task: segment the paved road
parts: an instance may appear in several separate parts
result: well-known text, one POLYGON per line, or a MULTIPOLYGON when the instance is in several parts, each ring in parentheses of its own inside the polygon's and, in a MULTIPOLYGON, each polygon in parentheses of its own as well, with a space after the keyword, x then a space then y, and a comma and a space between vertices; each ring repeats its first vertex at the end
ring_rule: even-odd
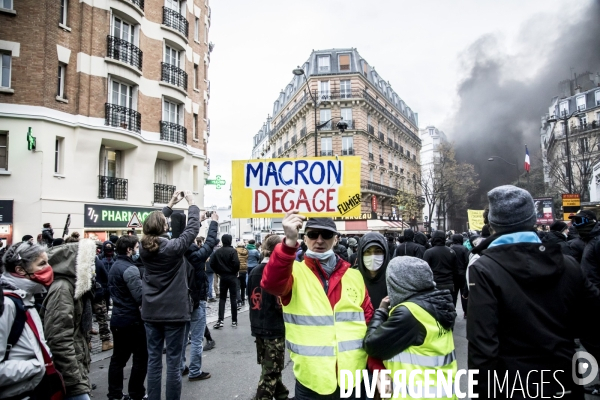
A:
MULTIPOLYGON (((214 349, 203 354, 203 370, 211 373, 212 377, 204 381, 190 382, 184 376, 182 395, 182 399, 186 400, 209 399, 235 399, 250 400, 254 394, 260 374, 260 368, 257 364, 254 340, 250 333, 249 319, 246 307, 239 316, 238 321, 239 325, 236 329, 231 327, 231 319, 227 315, 224 328, 220 330, 211 329, 217 317, 214 312, 217 308, 217 303, 209 303, 211 309, 208 313, 209 328, 217 345, 214 349)), ((91 371, 91 381, 97 385, 97 389, 92 393, 96 399, 103 399, 108 391, 107 374, 110 358, 100 359, 104 357, 109 357, 111 352, 105 352, 94 356, 91 371)), ((466 320, 462 319, 463 311, 459 309, 454 336, 459 369, 466 368, 467 357, 466 320)), ((283 375, 284 382, 290 390, 290 397, 294 394, 294 379, 291 361, 286 352, 286 364, 283 375)), ((129 368, 124 374, 129 377, 129 368)), ((127 381, 124 381, 125 391, 127 387, 127 381)), ((467 385, 460 385, 464 391, 467 385)), ((165 382, 163 377, 163 386, 165 382)))

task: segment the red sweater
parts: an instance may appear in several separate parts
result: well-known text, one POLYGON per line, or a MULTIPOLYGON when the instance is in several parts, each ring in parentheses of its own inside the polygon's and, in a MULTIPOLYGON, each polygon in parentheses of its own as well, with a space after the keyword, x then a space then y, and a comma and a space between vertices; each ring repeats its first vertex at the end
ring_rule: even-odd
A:
MULTIPOLYGON (((298 246, 294 247, 289 247, 284 242, 276 246, 268 261, 264 269, 261 284, 262 288, 273 295, 280 296, 283 305, 288 305, 291 300, 293 280, 292 272, 298 246)), ((341 279, 350 266, 350 264, 339 257, 338 262, 329 280, 329 286, 327 296, 333 309, 341 297, 342 290, 341 279)), ((365 297, 361 306, 364 312, 366 324, 370 322, 374 314, 374 310, 367 290, 365 289, 365 297)), ((305 256, 304 262, 319 279, 321 283, 320 274, 327 276, 318 261, 305 256)), ((369 357, 368 366, 370 370, 384 368, 382 363, 369 357)))

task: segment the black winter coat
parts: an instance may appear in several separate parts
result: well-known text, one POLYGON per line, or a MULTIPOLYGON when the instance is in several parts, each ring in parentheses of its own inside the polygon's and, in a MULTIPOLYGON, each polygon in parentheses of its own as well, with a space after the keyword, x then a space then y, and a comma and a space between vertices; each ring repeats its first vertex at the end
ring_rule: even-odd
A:
POLYGON ((581 263, 583 253, 585 246, 585 242, 579 237, 577 237, 567 242, 572 256, 580 263, 581 263))
POLYGON ((585 243, 585 246, 582 253, 581 264, 581 268, 586 276, 593 285, 600 289, 600 223, 597 223, 589 234, 582 238, 585 243))
POLYGON ((133 262, 133 260, 125 255, 119 255, 113 265, 108 275, 108 285, 113 303, 113 307, 110 322, 111 326, 118 327, 126 327, 142 323, 140 308, 142 304, 142 283, 140 270, 133 262))
POLYGON ((393 257, 404 256, 410 256, 419 258, 423 259, 425 251, 425 247, 417 243, 410 241, 406 241, 397 246, 393 257))
MULTIPOLYGON (((380 360, 390 359, 411 346, 419 346, 423 344, 427 333, 425 328, 412 314, 405 306, 398 306, 389 316, 387 310, 377 308, 369 325, 364 341, 364 348, 368 355, 380 360)), ((441 326, 447 330, 453 329, 456 316, 452 296, 448 290, 434 290, 427 293, 414 295, 405 301, 414 303, 423 308, 438 321, 441 326)))
POLYGON ((218 221, 212 221, 211 220, 206 239, 202 247, 198 247, 195 243, 192 243, 184 255, 194 268, 194 279, 195 283, 192 287, 192 292, 193 308, 195 309, 199 307, 201 301, 206 301, 208 296, 208 279, 205 268, 206 261, 211 255, 214 247, 217 243, 218 221))
POLYGON ((425 251, 423 258, 429 265, 431 267, 436 285, 453 285, 454 281, 454 276, 458 274, 458 263, 456 253, 451 249, 445 246, 445 238, 432 238, 433 247, 425 251))
POLYGON ((101 261, 99 256, 95 256, 95 269, 96 275, 95 279, 96 283, 94 302, 98 303, 105 299, 109 296, 108 277, 108 272, 103 262, 101 261))
POLYGON ((566 238, 561 232, 551 231, 546 234, 542 240, 543 243, 551 245, 557 245, 561 248, 561 252, 566 255, 573 256, 573 253, 572 253, 566 238))
POLYGON ((285 336, 285 329, 281 302, 279 298, 263 290, 260 284, 264 269, 267 263, 263 262, 252 270, 248 277, 248 287, 250 310, 249 314, 251 326, 252 335, 267 339, 281 338, 285 336))
POLYGON ((462 243, 463 238, 461 234, 456 234, 452 236, 453 244, 449 247, 455 252, 457 259, 457 271, 459 276, 465 276, 469 260, 469 252, 466 247, 462 243))
POLYGON ((216 251, 211 257, 210 264, 213 271, 217 274, 221 276, 236 276, 240 269, 240 263, 237 251, 233 247, 224 245, 224 246, 216 251))
POLYGON ((334 254, 335 253, 336 254, 345 261, 348 261, 348 252, 346 247, 340 244, 338 244, 333 247, 334 254))
MULTIPOLYGON (((469 295, 467 328, 468 350, 468 368, 479 370, 479 393, 487 395, 488 383, 486 379, 488 370, 495 370, 498 376, 504 377, 507 371, 509 382, 515 382, 517 371, 521 378, 533 370, 566 371, 556 375, 565 389, 580 393, 581 387, 574 385, 571 375, 571 361, 575 351, 574 339, 579 337, 586 350, 598 359, 600 355, 600 344, 597 339, 597 333, 600 329, 600 319, 593 317, 600 313, 600 292, 586 279, 574 259, 563 255, 558 246, 548 246, 538 243, 511 243, 483 249, 481 256, 469 269, 469 295)), ((544 396, 562 393, 562 388, 550 377, 544 388, 544 396)), ((540 376, 534 374, 535 378, 529 379, 529 393, 536 393, 534 385, 540 382, 540 376)), ((483 245, 487 247, 492 241, 486 240, 483 245)))

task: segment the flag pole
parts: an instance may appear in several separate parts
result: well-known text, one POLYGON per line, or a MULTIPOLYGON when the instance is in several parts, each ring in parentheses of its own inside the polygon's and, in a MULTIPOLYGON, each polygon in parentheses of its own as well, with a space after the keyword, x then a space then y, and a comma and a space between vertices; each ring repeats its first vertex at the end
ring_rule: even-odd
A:
MULTIPOLYGON (((527 190, 530 190, 530 186, 529 182, 530 184, 529 177, 529 170, 527 170, 527 190)), ((526 154, 528 154, 527 144, 526 146, 525 144, 526 150, 526 154)))

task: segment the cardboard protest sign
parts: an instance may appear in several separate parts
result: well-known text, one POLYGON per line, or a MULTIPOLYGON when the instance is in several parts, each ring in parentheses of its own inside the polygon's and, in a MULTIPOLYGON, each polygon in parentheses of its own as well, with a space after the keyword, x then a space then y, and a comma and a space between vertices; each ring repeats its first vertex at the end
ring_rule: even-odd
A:
POLYGON ((484 210, 473 210, 469 209, 467 210, 468 214, 469 228, 470 230, 474 230, 481 231, 481 230, 484 225, 484 221, 483 214, 484 210))
POLYGON ((298 209, 301 214, 314 217, 318 216, 326 217, 359 216, 361 211, 360 176, 361 158, 355 156, 321 157, 295 159, 280 158, 276 159, 237 161, 232 161, 232 218, 259 218, 280 217, 290 210, 298 209))

